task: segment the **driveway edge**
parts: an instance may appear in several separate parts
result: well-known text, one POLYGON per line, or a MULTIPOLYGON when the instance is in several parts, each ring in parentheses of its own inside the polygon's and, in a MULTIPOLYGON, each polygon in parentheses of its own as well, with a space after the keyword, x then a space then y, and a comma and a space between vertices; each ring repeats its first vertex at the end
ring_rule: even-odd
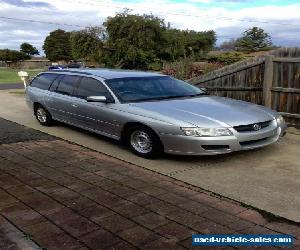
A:
POLYGON ((26 238, 25 234, 11 223, 4 217, 1 214, 0 216, 0 231, 2 231, 4 235, 5 238, 13 244, 19 249, 34 250, 39 250, 40 248, 36 243, 29 239, 26 239, 26 238))

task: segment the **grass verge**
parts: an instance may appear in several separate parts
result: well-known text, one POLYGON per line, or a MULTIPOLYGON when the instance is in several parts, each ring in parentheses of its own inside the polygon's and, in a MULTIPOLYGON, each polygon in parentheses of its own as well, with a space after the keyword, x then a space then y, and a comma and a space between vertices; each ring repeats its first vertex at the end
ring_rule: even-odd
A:
MULTIPOLYGON (((22 82, 19 76, 18 75, 19 69, 1 68, 0 69, 0 84, 11 83, 18 83, 22 82)), ((33 77, 39 73, 43 71, 43 69, 30 69, 26 70, 22 70, 28 72, 29 76, 32 77, 33 77)))

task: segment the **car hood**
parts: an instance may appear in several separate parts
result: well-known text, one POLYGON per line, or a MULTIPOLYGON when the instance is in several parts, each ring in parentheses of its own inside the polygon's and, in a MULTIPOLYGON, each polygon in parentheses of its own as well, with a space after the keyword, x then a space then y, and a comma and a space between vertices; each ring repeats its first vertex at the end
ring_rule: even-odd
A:
POLYGON ((203 97, 194 98, 170 100, 156 101, 136 103, 132 103, 129 105, 151 114, 158 114, 170 118, 186 122, 195 126, 231 126, 243 125, 266 121, 274 119, 276 112, 265 107, 246 102, 223 97, 211 96, 201 96, 203 97))

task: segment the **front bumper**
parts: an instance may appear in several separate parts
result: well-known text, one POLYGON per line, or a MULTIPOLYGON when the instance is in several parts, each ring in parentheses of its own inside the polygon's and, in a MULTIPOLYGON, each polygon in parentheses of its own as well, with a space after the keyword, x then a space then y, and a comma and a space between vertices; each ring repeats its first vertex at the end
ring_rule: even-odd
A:
POLYGON ((286 125, 284 124, 278 124, 274 119, 269 126, 258 131, 246 132, 238 132, 232 128, 231 130, 233 134, 232 136, 210 137, 195 137, 180 135, 161 134, 160 137, 162 142, 164 146, 165 152, 170 154, 185 155, 210 155, 223 154, 232 152, 236 151, 253 149, 266 146, 276 142, 281 137, 285 135, 286 125))

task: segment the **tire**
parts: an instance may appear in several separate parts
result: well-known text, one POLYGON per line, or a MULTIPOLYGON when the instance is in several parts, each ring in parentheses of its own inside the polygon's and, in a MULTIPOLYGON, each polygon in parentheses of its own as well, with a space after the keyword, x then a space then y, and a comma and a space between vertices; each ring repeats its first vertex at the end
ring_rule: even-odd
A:
POLYGON ((35 116, 37 120, 41 125, 45 126, 49 126, 53 124, 53 120, 50 113, 41 105, 38 105, 35 110, 35 116))
POLYGON ((162 155, 163 151, 163 146, 158 136, 150 129, 146 127, 141 125, 137 125, 137 126, 130 127, 126 132, 125 141, 126 145, 130 148, 133 153, 141 157, 151 159, 157 158, 162 155))

